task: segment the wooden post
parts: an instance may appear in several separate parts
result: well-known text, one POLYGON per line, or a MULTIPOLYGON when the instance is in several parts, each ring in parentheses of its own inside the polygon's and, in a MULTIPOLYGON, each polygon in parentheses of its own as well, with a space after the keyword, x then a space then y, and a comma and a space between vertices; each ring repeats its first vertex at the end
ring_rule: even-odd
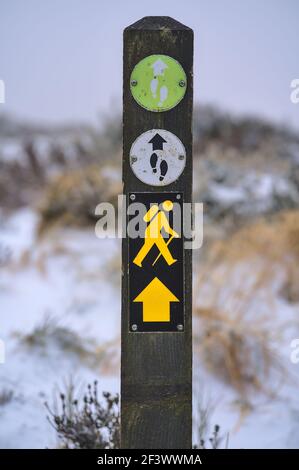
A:
MULTIPOLYGON (((145 17, 124 30, 123 108, 123 176, 124 192, 128 205, 132 194, 150 193, 146 198, 161 201, 165 192, 165 198, 182 198, 183 202, 190 203, 192 198, 192 149, 193 63, 193 30, 169 17, 145 17), (185 166, 179 177, 165 186, 149 184, 141 180, 132 170, 132 160, 139 158, 132 156, 132 145, 142 134, 153 129, 165 130, 177 137, 185 148, 185 166), (170 104, 168 109, 164 109, 151 111, 133 96, 132 86, 138 85, 132 73, 137 64, 145 58, 152 55, 163 55, 176 60, 182 67, 186 78, 180 81, 179 86, 185 88, 183 97, 179 96, 177 105, 170 104)), ((180 302, 171 304, 173 315, 183 319, 183 324, 173 326, 177 331, 171 330, 172 326, 167 324, 159 329, 159 325, 153 323, 153 332, 149 323, 145 325, 145 331, 141 332, 131 320, 133 305, 130 296, 130 286, 140 285, 141 291, 142 275, 139 280, 135 273, 130 255, 130 243, 135 244, 124 237, 122 251, 122 330, 121 353, 121 448, 186 449, 192 447, 192 250, 184 248, 182 262, 176 266, 182 266, 182 297, 178 295, 180 302)), ((162 82, 155 81, 151 86, 152 93, 160 91, 155 88, 162 82)), ((158 70, 158 75, 164 79, 164 68, 158 70)), ((148 142, 155 143, 157 149, 160 144, 152 139, 148 142)), ((161 91, 161 103, 166 95, 161 91)), ((155 74, 153 80, 159 80, 155 74)), ((164 260, 159 260, 161 267, 164 260)), ((140 304, 136 308, 143 308, 140 304)))

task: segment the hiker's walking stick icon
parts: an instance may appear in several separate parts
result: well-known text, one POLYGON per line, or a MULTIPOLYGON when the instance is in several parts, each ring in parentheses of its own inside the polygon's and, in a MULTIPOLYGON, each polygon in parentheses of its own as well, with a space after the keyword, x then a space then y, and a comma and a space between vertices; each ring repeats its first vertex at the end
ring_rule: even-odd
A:
MULTIPOLYGON (((156 264, 160 257, 161 257, 162 253, 160 252, 154 261, 152 265, 153 267, 156 264)), ((170 244, 174 237, 172 234, 171 236, 166 244, 167 248, 169 244, 170 244)), ((176 259, 175 261, 177 261, 176 259)))

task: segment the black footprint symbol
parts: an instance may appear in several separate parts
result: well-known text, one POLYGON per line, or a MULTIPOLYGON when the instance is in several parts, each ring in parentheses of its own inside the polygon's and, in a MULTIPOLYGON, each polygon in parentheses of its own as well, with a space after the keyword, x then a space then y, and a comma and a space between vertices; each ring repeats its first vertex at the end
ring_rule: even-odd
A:
POLYGON ((153 153, 150 158, 150 163, 153 170, 153 173, 156 173, 157 172, 157 168, 156 168, 158 157, 156 153, 153 153))
POLYGON ((160 181, 164 181, 163 180, 168 170, 168 165, 166 161, 164 160, 162 160, 160 164, 160 170, 161 176, 159 178, 160 181))

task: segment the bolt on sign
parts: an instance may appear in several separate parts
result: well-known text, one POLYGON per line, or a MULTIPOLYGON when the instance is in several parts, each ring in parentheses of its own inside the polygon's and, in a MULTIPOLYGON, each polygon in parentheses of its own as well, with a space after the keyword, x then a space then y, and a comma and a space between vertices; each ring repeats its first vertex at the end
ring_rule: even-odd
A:
MULTIPOLYGON (((130 330, 134 332, 166 332, 172 331, 182 332, 184 328, 184 291, 183 287, 184 259, 182 232, 182 193, 135 193, 130 195, 130 200, 133 196, 134 203, 142 203, 146 209, 143 218, 143 226, 138 228, 142 236, 135 239, 130 237, 129 244, 129 260, 130 278, 129 282, 130 314, 130 330)), ((129 219, 133 220, 133 215, 129 219)))
POLYGON ((154 54, 144 58, 135 66, 130 79, 131 92, 135 100, 144 108, 150 111, 157 112, 166 111, 171 109, 177 105, 184 97, 186 90, 187 82, 186 75, 182 67, 177 60, 166 55, 158 55, 154 54))

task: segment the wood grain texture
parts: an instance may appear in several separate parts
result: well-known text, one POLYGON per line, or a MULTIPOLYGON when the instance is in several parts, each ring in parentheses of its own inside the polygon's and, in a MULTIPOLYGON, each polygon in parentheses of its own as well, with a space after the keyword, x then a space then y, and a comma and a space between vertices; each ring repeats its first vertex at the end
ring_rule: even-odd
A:
MULTIPOLYGON (((156 192, 183 191, 185 202, 191 202, 192 196, 192 118, 193 96, 193 33, 191 29, 168 17, 146 17, 124 30, 123 110, 123 191, 125 195, 133 191, 149 191, 156 192), (178 180, 164 188, 148 186, 138 180, 131 170, 129 162, 129 154, 131 145, 140 134, 152 128, 165 129, 175 134, 185 145, 187 157, 185 170, 178 180), (142 59, 150 54, 163 54, 168 55, 179 61, 187 75, 187 89, 183 100, 174 108, 169 111, 156 113, 145 110, 136 103, 130 92, 130 75, 135 65, 142 59)), ((185 283, 184 287, 185 307, 185 331, 181 333, 129 333, 128 274, 128 242, 124 237, 122 249, 122 325, 121 356, 121 448, 191 449, 192 421, 192 250, 185 250, 185 283)))

